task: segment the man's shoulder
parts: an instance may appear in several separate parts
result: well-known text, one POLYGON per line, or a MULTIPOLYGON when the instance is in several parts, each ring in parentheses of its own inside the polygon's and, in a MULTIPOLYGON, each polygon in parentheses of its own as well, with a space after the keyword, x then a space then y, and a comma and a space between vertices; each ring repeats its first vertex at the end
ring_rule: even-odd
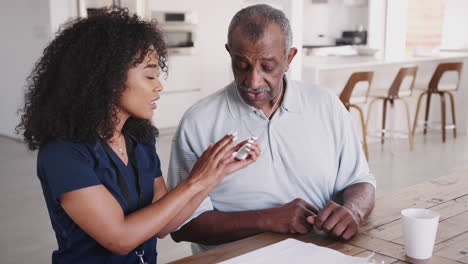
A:
POLYGON ((192 105, 187 111, 187 113, 197 113, 209 111, 216 108, 221 104, 225 103, 226 99, 226 95, 227 87, 225 87, 199 100, 192 105))
POLYGON ((302 101, 303 105, 322 105, 326 106, 335 105, 339 101, 337 95, 333 93, 330 89, 323 88, 315 84, 307 83, 303 81, 291 81, 292 85, 296 88, 297 93, 299 94, 298 98, 302 101))
POLYGON ((219 113, 224 112, 229 110, 227 103, 227 92, 231 84, 228 84, 223 88, 199 100, 192 105, 185 113, 182 119, 182 122, 186 122, 188 121, 197 123, 201 122, 206 123, 204 122, 212 120, 215 118, 211 118, 219 115, 219 113))

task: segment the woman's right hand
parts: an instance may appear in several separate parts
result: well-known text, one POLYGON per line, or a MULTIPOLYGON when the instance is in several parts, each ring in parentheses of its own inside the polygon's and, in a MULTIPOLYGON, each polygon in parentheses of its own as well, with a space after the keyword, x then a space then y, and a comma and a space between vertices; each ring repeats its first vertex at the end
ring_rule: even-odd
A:
POLYGON ((234 143, 237 138, 235 134, 225 136, 215 144, 211 144, 194 165, 188 177, 189 181, 200 186, 203 189, 207 187, 213 187, 219 184, 224 177, 255 162, 260 155, 260 149, 256 142, 251 143, 248 159, 242 160, 238 160, 233 157, 233 153, 241 147, 247 141, 239 143, 238 145, 234 147, 234 143))

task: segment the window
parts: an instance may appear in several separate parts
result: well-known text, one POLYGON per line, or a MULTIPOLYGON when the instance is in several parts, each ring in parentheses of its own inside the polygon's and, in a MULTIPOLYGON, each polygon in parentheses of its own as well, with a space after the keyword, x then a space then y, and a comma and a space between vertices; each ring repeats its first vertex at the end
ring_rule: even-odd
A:
POLYGON ((444 10, 445 8, 443 0, 408 0, 407 19, 406 46, 405 47, 406 53, 410 54, 419 53, 429 53, 441 46, 442 42, 442 34, 444 18, 444 10))

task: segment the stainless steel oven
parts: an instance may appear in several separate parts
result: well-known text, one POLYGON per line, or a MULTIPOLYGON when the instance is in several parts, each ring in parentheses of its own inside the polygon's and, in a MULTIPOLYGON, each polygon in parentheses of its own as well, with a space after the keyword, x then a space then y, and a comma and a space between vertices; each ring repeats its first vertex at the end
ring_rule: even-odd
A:
POLYGON ((147 19, 148 17, 148 0, 76 0, 77 2, 78 16, 83 17, 92 16, 97 10, 104 7, 112 6, 118 6, 128 8, 131 13, 135 13, 141 17, 147 19))
POLYGON ((156 18, 163 32, 167 45, 169 54, 182 55, 188 55, 196 53, 196 39, 197 17, 194 12, 163 12, 157 11, 152 13, 152 18, 156 18))

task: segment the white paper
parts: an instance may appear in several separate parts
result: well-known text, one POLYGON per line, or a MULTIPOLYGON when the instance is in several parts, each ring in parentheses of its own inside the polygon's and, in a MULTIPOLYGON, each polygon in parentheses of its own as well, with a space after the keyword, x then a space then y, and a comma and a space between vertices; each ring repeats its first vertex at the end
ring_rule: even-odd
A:
POLYGON ((324 247, 322 247, 309 243, 302 242, 295 239, 287 239, 276 243, 219 263, 226 264, 248 263, 257 264, 273 264, 277 263, 306 264, 316 263, 339 264, 367 264, 372 256, 361 258, 363 257, 355 257, 346 255, 338 251, 324 247))

